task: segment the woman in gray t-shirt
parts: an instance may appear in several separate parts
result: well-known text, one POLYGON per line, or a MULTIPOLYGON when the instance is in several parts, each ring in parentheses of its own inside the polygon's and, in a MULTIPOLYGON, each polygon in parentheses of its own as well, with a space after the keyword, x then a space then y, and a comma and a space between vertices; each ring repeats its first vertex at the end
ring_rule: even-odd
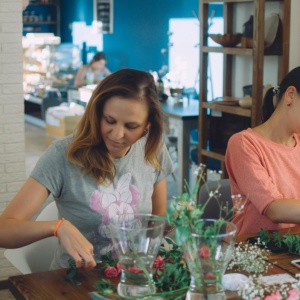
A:
POLYGON ((52 264, 52 268, 67 267, 69 258, 74 258, 77 267, 93 268, 98 258, 112 249, 108 224, 111 217, 118 214, 131 213, 151 213, 162 216, 166 214, 167 199, 166 176, 173 172, 173 166, 167 150, 162 141, 163 129, 163 119, 160 104, 157 98, 155 83, 152 76, 146 72, 130 69, 123 69, 108 76, 98 85, 93 93, 82 118, 74 134, 52 144, 41 157, 31 175, 0 217, 0 247, 9 248, 19 247, 53 235, 57 236, 60 242, 52 264), (30 221, 31 217, 38 212, 51 192, 54 196, 59 212, 60 220, 46 221, 30 221))

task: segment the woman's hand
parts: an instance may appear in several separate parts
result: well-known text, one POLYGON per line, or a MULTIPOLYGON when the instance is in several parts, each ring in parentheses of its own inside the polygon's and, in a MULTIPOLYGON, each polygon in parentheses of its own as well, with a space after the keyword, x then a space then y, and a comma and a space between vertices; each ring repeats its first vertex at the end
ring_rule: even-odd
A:
POLYGON ((57 236, 60 242, 65 249, 68 254, 74 259, 77 268, 82 268, 91 269, 96 266, 96 262, 94 259, 93 249, 93 245, 84 237, 78 229, 67 220, 64 220, 60 226, 57 232, 57 236))

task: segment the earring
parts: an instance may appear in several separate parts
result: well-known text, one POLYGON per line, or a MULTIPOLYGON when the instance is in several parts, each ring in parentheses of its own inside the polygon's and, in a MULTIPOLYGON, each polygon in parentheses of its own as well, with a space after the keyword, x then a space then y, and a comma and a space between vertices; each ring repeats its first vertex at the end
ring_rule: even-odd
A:
POLYGON ((148 132, 148 128, 144 129, 144 132, 147 133, 148 132))

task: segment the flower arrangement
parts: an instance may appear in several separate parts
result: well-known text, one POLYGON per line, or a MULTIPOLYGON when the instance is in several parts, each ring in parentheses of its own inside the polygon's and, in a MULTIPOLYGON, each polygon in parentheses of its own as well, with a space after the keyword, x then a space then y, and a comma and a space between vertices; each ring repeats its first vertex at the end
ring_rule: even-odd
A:
MULTIPOLYGON (((181 248, 169 238, 167 236, 165 239, 166 244, 162 244, 157 257, 154 263, 152 272, 154 276, 153 276, 157 290, 156 296, 160 296, 164 299, 181 299, 185 295, 189 285, 190 277, 190 273, 186 265, 181 248)), ((102 263, 100 269, 104 272, 105 277, 110 279, 118 277, 120 274, 120 266, 118 260, 114 258, 111 252, 106 255, 102 255, 101 258, 102 263)), ((103 278, 99 278, 95 287, 97 291, 104 295, 110 295, 116 293, 117 289, 117 284, 115 284, 111 281, 103 278)), ((141 272, 140 268, 136 270, 132 269, 131 273, 141 272)))
MULTIPOLYGON (((221 218, 206 226, 201 218, 206 208, 207 203, 213 198, 218 199, 220 196, 219 190, 220 186, 210 192, 206 203, 197 205, 196 200, 201 181, 205 182, 205 174, 206 166, 201 163, 195 172, 197 179, 195 186, 191 191, 187 183, 186 191, 181 195, 173 199, 167 211, 167 220, 170 226, 175 226, 175 235, 176 243, 169 239, 167 239, 171 249, 166 249, 162 246, 154 263, 152 273, 158 293, 166 299, 168 292, 172 292, 172 297, 174 297, 174 291, 178 292, 182 291, 184 296, 188 290, 191 278, 190 270, 194 270, 189 262, 195 260, 197 255, 189 251, 183 256, 184 250, 181 246, 184 244, 191 245, 190 240, 193 232, 202 233, 206 236, 214 237, 222 230, 227 221, 225 218, 221 218)), ((220 283, 224 269, 215 271, 209 267, 215 266, 215 254, 217 247, 216 240, 211 238, 209 244, 205 244, 200 250, 200 257, 207 262, 207 267, 211 269, 205 272, 205 279, 211 283, 216 280, 220 283)), ((111 255, 102 257, 104 274, 111 276, 119 276, 117 261, 111 260, 111 255)), ((239 195, 234 197, 235 209, 238 213, 243 207, 242 200, 239 195)), ((231 216, 233 208, 229 208, 228 204, 220 205, 220 209, 225 216, 231 216)), ((228 250, 226 246, 226 264, 230 257, 228 250)), ((100 287, 107 289, 108 287, 102 284, 105 282, 101 278, 100 287)), ((142 270, 132 270, 133 273, 142 270)), ((99 284, 97 288, 99 291, 99 284)))
POLYGON ((186 183, 186 192, 179 196, 174 198, 170 204, 167 211, 167 220, 170 226, 175 226, 175 236, 177 244, 181 246, 183 244, 191 237, 193 231, 200 234, 213 235, 219 232, 221 226, 227 221, 228 221, 234 210, 235 215, 239 213, 243 210, 245 200, 242 199, 241 195, 233 195, 232 200, 234 204, 233 208, 229 207, 228 203, 223 204, 219 202, 220 214, 224 216, 214 223, 215 227, 204 228, 203 223, 201 219, 207 205, 213 198, 218 200, 220 196, 219 190, 220 188, 220 184, 215 190, 209 191, 209 196, 207 200, 204 204, 197 204, 197 195, 201 183, 205 183, 206 167, 204 164, 200 164, 193 174, 197 176, 197 180, 192 191, 186 183), (205 229, 207 233, 203 233, 205 229))
MULTIPOLYGON (((205 165, 200 164, 195 173, 197 180, 192 190, 186 184, 186 191, 181 195, 173 199, 167 211, 167 220, 170 226, 175 226, 175 242, 171 239, 165 236, 165 241, 162 245, 152 267, 153 278, 157 289, 155 296, 164 299, 180 300, 184 298, 190 287, 190 282, 193 271, 188 264, 188 257, 184 254, 182 246, 189 240, 193 232, 201 233, 205 236, 212 236, 219 232, 222 225, 229 220, 232 210, 228 205, 220 205, 220 209, 226 217, 216 221, 213 226, 204 227, 201 218, 206 208, 207 203, 213 198, 218 199, 219 195, 219 186, 214 190, 209 192, 209 196, 205 204, 197 205, 197 196, 201 181, 205 183, 205 165)), ((300 279, 296 282, 290 284, 276 285, 266 285, 262 279, 264 274, 269 271, 272 265, 266 261, 270 251, 264 247, 271 233, 262 231, 255 243, 245 242, 237 244, 228 265, 227 269, 241 272, 249 275, 249 279, 245 285, 238 291, 239 295, 245 299, 252 300, 269 300, 278 299, 287 300, 300 299, 300 279)), ((113 257, 112 252, 101 257, 102 264, 100 268, 106 278, 99 278, 94 289, 101 294, 114 299, 122 299, 116 294, 117 288, 117 284, 121 269, 120 264, 117 259, 113 257)), ((198 256, 204 261, 208 261, 213 255, 213 249, 208 245, 204 245, 199 249, 198 256)), ((245 202, 240 195, 235 195, 232 200, 234 205, 233 209, 236 214, 243 210, 245 202)), ((217 279, 215 274, 209 272, 204 273, 205 280, 213 282, 217 279)), ((273 233, 270 239, 275 239, 281 246, 285 237, 273 233)), ((130 271, 134 274, 142 271, 133 269, 130 271)), ((145 298, 151 299, 151 294, 145 298)))

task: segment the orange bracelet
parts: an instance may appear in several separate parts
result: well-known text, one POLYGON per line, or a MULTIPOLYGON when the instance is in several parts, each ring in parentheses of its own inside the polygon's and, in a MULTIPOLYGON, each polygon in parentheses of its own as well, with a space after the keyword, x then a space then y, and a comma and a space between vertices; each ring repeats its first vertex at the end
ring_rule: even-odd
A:
POLYGON ((62 223, 65 219, 63 218, 61 219, 57 222, 57 223, 53 232, 53 234, 56 238, 57 236, 57 234, 58 230, 62 223))

